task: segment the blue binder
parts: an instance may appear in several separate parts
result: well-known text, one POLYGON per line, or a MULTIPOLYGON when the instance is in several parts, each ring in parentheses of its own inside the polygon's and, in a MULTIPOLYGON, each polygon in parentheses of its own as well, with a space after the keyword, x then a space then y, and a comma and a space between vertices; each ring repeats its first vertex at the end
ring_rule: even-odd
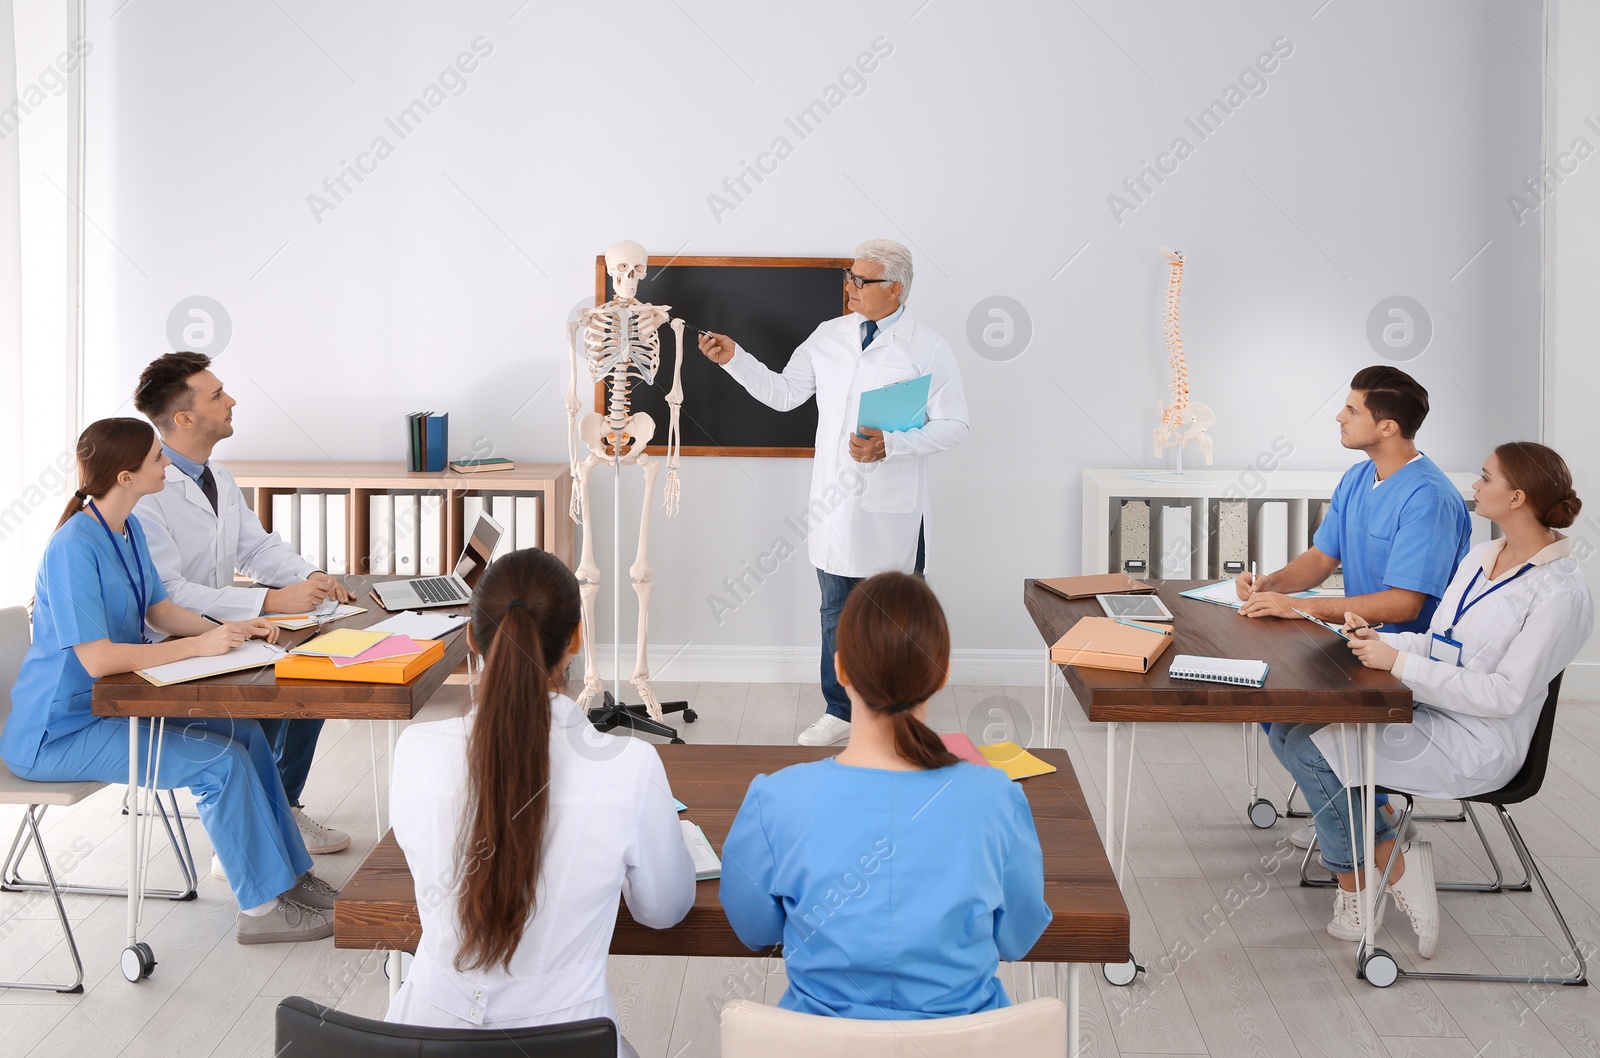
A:
POLYGON ((448 413, 440 415, 427 415, 425 422, 425 456, 423 469, 427 472, 439 472, 445 470, 447 463, 447 451, 448 413))

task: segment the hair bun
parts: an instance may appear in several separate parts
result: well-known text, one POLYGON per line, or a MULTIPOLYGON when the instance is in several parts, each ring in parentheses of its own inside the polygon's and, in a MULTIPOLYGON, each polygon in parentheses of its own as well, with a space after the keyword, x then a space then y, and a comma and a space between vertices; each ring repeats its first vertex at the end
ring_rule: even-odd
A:
POLYGON ((1567 495, 1553 506, 1546 514, 1543 520, 1548 527, 1556 529, 1562 529, 1571 526, 1576 520, 1582 508, 1582 502, 1575 492, 1569 489, 1567 495))

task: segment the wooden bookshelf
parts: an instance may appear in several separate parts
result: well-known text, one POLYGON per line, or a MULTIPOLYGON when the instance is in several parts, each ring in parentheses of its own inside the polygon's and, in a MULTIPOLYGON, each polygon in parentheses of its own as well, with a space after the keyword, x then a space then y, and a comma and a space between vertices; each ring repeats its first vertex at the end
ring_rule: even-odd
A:
POLYGON ((568 513, 572 486, 570 468, 564 464, 518 464, 514 470, 477 474, 408 472, 401 462, 358 462, 246 461, 226 462, 248 502, 268 531, 273 531, 271 498, 275 495, 311 492, 347 495, 346 550, 350 574, 369 573, 370 497, 374 494, 429 494, 443 497, 445 517, 439 569, 449 571, 464 544, 463 501, 471 493, 542 496, 541 546, 574 567, 574 525, 568 513))

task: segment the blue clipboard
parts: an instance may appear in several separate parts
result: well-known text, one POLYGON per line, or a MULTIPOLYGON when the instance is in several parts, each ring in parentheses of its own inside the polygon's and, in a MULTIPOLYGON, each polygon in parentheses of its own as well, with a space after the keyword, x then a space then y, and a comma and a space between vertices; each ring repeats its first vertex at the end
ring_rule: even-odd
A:
POLYGON ((864 427, 880 429, 886 433, 920 428, 926 421, 926 408, 930 397, 931 373, 919 377, 863 392, 860 398, 858 416, 858 429, 864 427))

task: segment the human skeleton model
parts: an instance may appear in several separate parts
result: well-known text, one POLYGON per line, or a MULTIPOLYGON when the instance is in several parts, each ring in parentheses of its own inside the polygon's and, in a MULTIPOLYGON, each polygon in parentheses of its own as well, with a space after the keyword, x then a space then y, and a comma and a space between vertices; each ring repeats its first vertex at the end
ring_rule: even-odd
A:
POLYGON ((1212 464, 1212 440, 1207 431, 1216 424, 1215 414, 1206 404, 1189 401, 1188 378, 1180 331, 1179 307, 1184 259, 1182 252, 1162 247, 1162 253, 1168 260, 1169 276, 1164 307, 1165 316, 1164 333, 1169 359, 1171 405, 1158 401, 1160 420, 1154 434, 1155 455, 1160 457, 1166 447, 1182 447, 1196 442, 1207 466, 1212 464))
POLYGON ((589 488, 593 469, 603 463, 615 468, 638 465, 644 472, 644 493, 637 556, 629 571, 638 602, 637 660, 631 681, 643 700, 651 719, 662 721, 664 710, 648 682, 647 635, 653 569, 648 559, 650 504, 660 463, 645 451, 657 428, 650 414, 630 412, 630 388, 634 383, 653 384, 661 363, 660 328, 666 322, 674 333, 677 349, 672 386, 666 397, 670 409, 663 507, 668 518, 676 515, 680 499, 679 467, 682 346, 684 321, 669 318, 670 307, 641 303, 634 298, 640 281, 646 276, 648 258, 644 247, 630 240, 612 245, 605 254, 607 271, 613 281, 615 297, 601 306, 580 310, 576 321, 568 324, 570 379, 567 407, 569 420, 569 459, 577 487, 572 496, 571 517, 582 526, 578 575, 584 628, 585 682, 576 704, 586 712, 603 689, 596 658, 594 628, 595 602, 600 586, 600 571, 594 558, 589 488), (594 411, 580 417, 578 347, 579 331, 590 382, 609 381, 609 398, 605 415, 594 411), (580 459, 580 443, 588 452, 580 459))

